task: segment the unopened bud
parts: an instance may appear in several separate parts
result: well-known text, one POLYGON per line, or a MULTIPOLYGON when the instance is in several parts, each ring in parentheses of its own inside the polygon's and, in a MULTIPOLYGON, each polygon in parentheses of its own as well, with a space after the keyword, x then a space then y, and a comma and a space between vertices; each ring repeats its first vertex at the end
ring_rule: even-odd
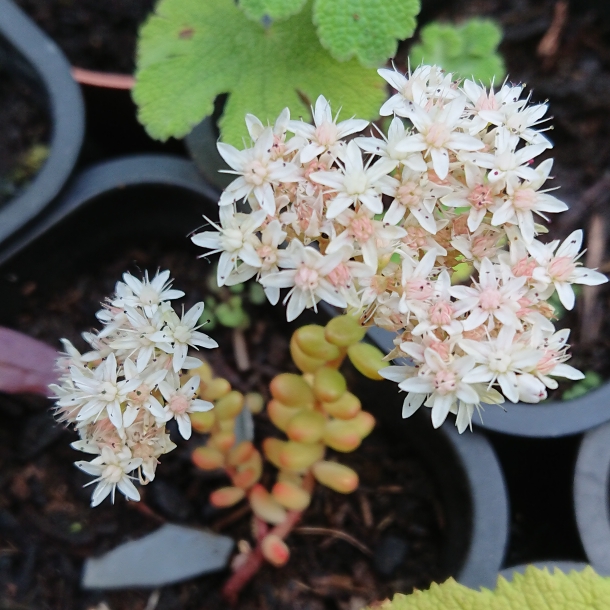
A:
POLYGON ((325 364, 325 361, 313 358, 305 354, 298 345, 295 336, 293 335, 290 342, 290 351, 292 359, 298 369, 305 373, 312 373, 325 364))
POLYGON ((299 348, 309 357, 325 361, 334 360, 340 356, 340 351, 337 346, 327 341, 325 337, 325 329, 323 326, 311 324, 299 328, 294 334, 299 348))
POLYGON ((286 564, 290 557, 290 552, 285 542, 278 536, 274 534, 269 534, 261 541, 261 551, 265 559, 275 567, 280 567, 286 564))
POLYGON ((312 471, 317 481, 335 491, 346 494, 352 492, 358 487, 359 481, 357 473, 347 466, 334 462, 324 461, 320 461, 313 466, 312 471))
POLYGON ((200 385, 200 397, 205 400, 210 401, 215 401, 229 393, 231 390, 231 385, 225 378, 216 378, 204 384, 203 381, 200 385))
POLYGON ((281 453, 283 449, 286 442, 276 438, 266 438, 263 442, 262 446, 264 454, 268 461, 278 468, 282 468, 280 460, 281 453))
POLYGON ((218 400, 215 405, 214 411, 219 420, 234 419, 238 416, 242 409, 244 404, 244 396, 240 392, 233 390, 218 400))
POLYGON ((375 380, 379 380, 383 379, 377 371, 390 365, 389 361, 383 361, 384 355, 377 347, 366 343, 358 343, 348 347, 348 357, 356 369, 367 378, 375 380))
POLYGON ((216 417, 213 410, 203 412, 198 412, 190 413, 189 415, 193 429, 199 433, 206 433, 210 431, 214 425, 216 421, 216 417))
POLYGON ((323 410, 330 416, 340 419, 351 419, 359 413, 361 409, 361 401, 353 394, 346 391, 337 401, 331 402, 323 402, 322 405, 323 410))
POLYGON ((235 505, 245 497, 245 492, 242 488, 228 486, 218 489, 210 494, 209 500, 212 505, 218 508, 223 508, 235 505))
POLYGON ((313 391, 301 375, 290 373, 282 373, 274 378, 270 384, 270 389, 272 396, 283 404, 290 407, 311 405, 314 401, 313 391))
POLYGON ((303 409, 292 418, 288 423, 285 431, 287 435, 291 440, 304 443, 313 443, 318 441, 322 436, 326 422, 326 418, 321 413, 311 410, 303 409))
POLYGON ((349 421, 356 427, 356 428, 361 439, 363 439, 369 435, 374 428, 376 422, 374 417, 370 413, 362 411, 349 421))
POLYGON ((271 495, 261 484, 256 484, 249 493, 249 498, 252 509, 256 516, 267 523, 278 525, 286 520, 287 515, 286 511, 271 495))
POLYGON ((303 409, 300 407, 288 407, 277 400, 273 399, 267 404, 267 413, 273 424, 280 430, 285 431, 290 420, 303 409))
POLYGON ((321 444, 306 444, 293 441, 286 441, 280 452, 279 461, 282 468, 296 472, 303 472, 309 468, 314 463, 322 458, 324 454, 324 446, 321 444))
POLYGON ((325 444, 329 447, 337 451, 344 452, 350 452, 354 450, 360 445, 362 440, 357 427, 351 420, 337 420, 327 422, 324 432, 323 439, 325 444))
POLYGON ((193 451, 191 458, 195 466, 203 470, 215 470, 224 467, 225 463, 224 455, 216 449, 208 446, 202 446, 204 447, 199 447, 193 451))
POLYGON ((250 392, 245 395, 244 399, 244 403, 246 407, 252 414, 256 414, 261 413, 264 407, 264 399, 261 393, 255 392, 250 392))
POLYGON ((314 375, 314 382, 313 387, 316 398, 322 402, 334 402, 340 399, 346 390, 346 381, 344 377, 339 371, 325 366, 317 370, 314 375))
POLYGON ((233 446, 235 442, 235 436, 234 432, 230 431, 222 431, 213 435, 208 441, 208 446, 217 449, 223 453, 227 453, 233 446))
POLYGON ((237 466, 247 461, 251 457, 255 450, 255 449, 251 441, 243 441, 231 449, 227 458, 227 463, 232 466, 237 466))
POLYGON ((272 495, 281 505, 290 510, 302 511, 310 504, 311 498, 310 494, 299 486, 289 482, 283 481, 278 481, 274 486, 272 490, 272 495))
POLYGON ((329 321, 325 328, 325 337, 327 341, 339 347, 347 347, 362 340, 366 333, 367 329, 359 324, 358 319, 350 315, 342 315, 334 318, 329 321))

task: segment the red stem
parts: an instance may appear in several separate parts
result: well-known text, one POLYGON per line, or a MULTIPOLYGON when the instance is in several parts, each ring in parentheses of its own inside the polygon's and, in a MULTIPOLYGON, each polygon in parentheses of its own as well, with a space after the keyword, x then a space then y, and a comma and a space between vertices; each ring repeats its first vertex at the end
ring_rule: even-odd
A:
MULTIPOLYGON (((262 539, 268 534, 273 534, 283 539, 286 538, 302 517, 303 511, 289 511, 286 520, 267 532, 263 527, 262 534, 258 538, 256 548, 252 551, 244 562, 233 574, 227 581, 223 587, 222 594, 225 600, 231 605, 235 605, 238 600, 239 593, 262 567, 265 562, 261 547, 262 539)), ((303 481, 303 488, 311 494, 313 490, 313 476, 308 472, 303 481)))

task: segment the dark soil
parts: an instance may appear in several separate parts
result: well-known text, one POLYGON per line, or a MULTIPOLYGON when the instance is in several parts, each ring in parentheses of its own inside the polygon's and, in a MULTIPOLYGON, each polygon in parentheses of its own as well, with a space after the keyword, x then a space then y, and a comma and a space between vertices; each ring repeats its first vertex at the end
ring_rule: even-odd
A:
MULTIPOLYGON (((208 493, 225 482, 193 467, 189 454, 203 439, 197 435, 163 458, 154 483, 143 489, 143 503, 126 503, 121 495, 114 507, 106 501, 96 509, 89 508, 90 488, 81 488, 90 479, 72 465, 83 456, 68 446, 76 436, 53 422, 46 399, 0 396, 0 608, 83 610, 105 599, 112 610, 143 610, 151 591, 133 591, 102 594, 81 591, 78 584, 83 560, 150 531, 165 520, 210 527, 238 539, 251 540, 249 515, 230 520, 240 507, 220 511, 207 505, 208 493)), ((280 570, 267 566, 243 592, 239 609, 286 608, 331 609, 358 608, 398 591, 407 592, 448 576, 439 567, 445 517, 434 485, 418 459, 403 448, 391 448, 382 430, 376 430, 354 454, 339 456, 341 461, 357 469, 362 482, 358 492, 347 497, 318 486, 311 506, 288 542, 292 552, 290 563, 280 570), (299 527, 338 529, 366 547, 366 552, 349 542, 299 527)), ((83 348, 80 332, 95 325, 94 313, 124 270, 170 268, 178 286, 187 293, 186 308, 204 297, 206 264, 183 252, 160 252, 153 244, 146 252, 131 250, 98 271, 59 281, 47 294, 28 282, 21 287, 30 296, 16 319, 4 322, 55 345, 59 337, 67 337, 83 348)), ((269 380, 289 363, 288 326, 278 322, 278 310, 265 305, 250 311, 256 322, 248 333, 248 347, 253 367, 241 377, 235 371, 230 331, 217 326, 213 333, 221 348, 205 352, 218 374, 227 377, 239 390, 265 392, 269 380)), ((158 610, 225 609, 218 592, 227 572, 163 588, 158 610)), ((275 431, 264 414, 256 417, 258 440, 275 431)), ((265 473, 268 484, 274 473, 265 473)))
POLYGON ((47 145, 50 131, 49 118, 45 107, 41 102, 40 92, 26 80, 13 74, 0 65, 0 205, 10 198, 34 176, 43 164, 48 151, 47 145))
POLYGON ((16 0, 17 4, 59 45, 73 65, 83 68, 96 70, 131 74, 135 66, 135 55, 137 31, 153 8, 156 0, 16 0))

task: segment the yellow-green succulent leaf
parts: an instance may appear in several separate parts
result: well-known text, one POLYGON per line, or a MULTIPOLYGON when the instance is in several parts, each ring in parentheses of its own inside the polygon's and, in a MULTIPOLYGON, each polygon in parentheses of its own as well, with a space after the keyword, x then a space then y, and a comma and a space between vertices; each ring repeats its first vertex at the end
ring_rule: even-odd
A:
POLYGON ((290 109, 292 118, 310 117, 309 105, 322 93, 336 109, 342 108, 342 117, 374 118, 385 96, 383 82, 372 69, 363 68, 356 60, 338 64, 320 44, 312 22, 310 4, 298 14, 268 27, 250 20, 232 0, 161 0, 155 11, 142 28, 138 46, 136 80, 133 97, 138 107, 138 117, 152 137, 163 140, 172 136, 183 137, 206 116, 212 113, 216 96, 227 92, 229 96, 219 124, 223 140, 240 147, 247 134, 244 118, 247 112, 253 114, 265 123, 272 123, 286 106, 290 109))
POLYGON ((363 66, 378 67, 396 54, 398 41, 412 37, 416 24, 416 17, 420 10, 420 0, 315 0, 313 18, 318 30, 318 34, 321 42, 337 60, 344 61, 356 57, 363 66))

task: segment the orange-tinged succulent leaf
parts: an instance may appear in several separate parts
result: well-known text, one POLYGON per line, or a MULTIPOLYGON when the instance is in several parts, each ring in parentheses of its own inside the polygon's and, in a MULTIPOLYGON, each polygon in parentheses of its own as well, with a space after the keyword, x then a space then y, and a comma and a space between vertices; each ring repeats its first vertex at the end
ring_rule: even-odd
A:
POLYGON ((219 420, 234 419, 239 415, 244 405, 244 398, 243 394, 237 391, 233 390, 218 400, 215 405, 214 411, 219 420))
POLYGON ((294 334, 292 335, 290 343, 290 352, 292 358, 298 369, 305 373, 312 373, 325 364, 324 360, 316 359, 306 355, 299 347, 294 334))
POLYGON ((280 567, 286 564, 290 556, 290 552, 285 542, 278 536, 274 534, 269 534, 261 541, 261 550, 263 555, 267 561, 276 567, 280 567))
POLYGON ((264 399, 261 393, 255 392, 248 392, 244 397, 244 403, 246 407, 252 414, 256 414, 261 413, 264 408, 264 399))
POLYGON ((301 406, 306 406, 314 403, 314 398, 313 391, 301 375, 290 373, 282 373, 274 378, 270 384, 270 389, 272 396, 283 404, 290 407, 301 406))
POLYGON ((314 476, 318 482, 340 493, 348 494, 352 492, 358 487, 359 481, 357 473, 349 467, 335 462, 325 461, 320 461, 315 464, 312 469, 314 476))
POLYGON ((213 410, 203 412, 198 412, 190 413, 189 415, 193 429, 199 433, 206 433, 210 431, 214 425, 216 421, 216 417, 213 410))
POLYGON ((188 370, 182 380, 193 378, 197 374, 200 378, 200 385, 196 392, 198 394, 201 387, 206 385, 212 380, 213 376, 213 372, 211 367, 208 362, 202 360, 200 365, 196 368, 188 370))
POLYGON ((227 453, 233 446, 235 442, 235 436, 234 432, 230 431, 222 431, 213 435, 208 441, 208 445, 209 447, 217 449, 223 453, 227 453))
POLYGON ((387 367, 390 363, 383 360, 384 356, 383 352, 376 347, 366 343, 359 343, 353 345, 348 348, 348 357, 356 369, 367 378, 375 380, 379 380, 383 379, 378 372, 381 369, 387 367))
POLYGON ((253 468, 244 468, 235 473, 231 478, 233 485, 240 488, 248 489, 260 480, 261 472, 259 469, 253 468))
POLYGON ((276 525, 281 523, 286 519, 287 515, 286 511, 271 495, 262 485, 256 484, 251 490, 249 494, 250 503, 256 516, 267 523, 276 525))
POLYGON ((290 510, 302 511, 310 504, 311 498, 310 494, 299 486, 291 482, 285 481, 277 481, 272 490, 272 495, 281 505, 290 510))
POLYGON ((194 464, 199 468, 205 470, 213 470, 224 467, 225 463, 225 459, 223 453, 216 449, 208 446, 202 446, 204 447, 199 447, 193 451, 191 458, 194 464))
POLYGON ((280 460, 280 456, 286 442, 276 438, 266 438, 263 442, 262 446, 264 454, 268 461, 278 468, 282 468, 280 460))
POLYGON ((309 357, 325 361, 330 361, 340 357, 340 349, 335 345, 327 341, 325 337, 325 327, 318 325, 313 324, 300 327, 294 334, 298 347, 309 357))
POLYGON ((302 407, 288 407, 276 399, 272 399, 267 406, 267 413, 273 424, 280 430, 285 431, 290 420, 302 410, 302 407))
POLYGON ((361 325, 356 317, 349 315, 342 315, 334 318, 329 321, 325 328, 325 337, 327 341, 339 347, 347 347, 360 341, 364 338, 367 329, 361 325))
POLYGON ((315 443, 311 444, 300 443, 293 441, 286 441, 280 452, 279 461, 281 467, 294 472, 303 472, 305 471, 324 456, 324 445, 315 443))
POLYGON ((323 402, 333 402, 339 400, 346 391, 347 386, 345 378, 340 372, 332 368, 326 366, 317 370, 314 375, 314 382, 313 387, 316 398, 323 402))
POLYGON ((227 458, 228 465, 237 466, 249 460, 256 450, 251 441, 243 441, 231 449, 227 458))
POLYGON ((229 486, 218 489, 211 493, 209 499, 211 504, 216 507, 219 508, 229 507, 235 505, 245 497, 245 492, 242 488, 229 486))
POLYGON ((356 428, 361 439, 363 439, 369 435, 374 428, 376 422, 374 417, 370 413, 362 411, 349 421, 356 427, 356 428))
POLYGON ((235 428, 235 424, 236 420, 234 419, 228 419, 224 420, 221 420, 217 422, 218 431, 227 432, 234 432, 235 428))
POLYGON ((227 394, 232 390, 229 381, 223 378, 216 378, 205 384, 200 383, 200 397, 205 400, 212 401, 216 401, 227 394))
POLYGON ((331 402, 323 402, 322 405, 323 410, 330 416, 340 419, 353 419, 361 410, 361 403, 357 396, 347 391, 337 401, 331 402))
POLYGON ((292 418, 288 423, 285 430, 287 435, 291 440, 304 443, 315 443, 322 437, 327 419, 321 413, 311 410, 303 409, 292 418))
POLYGON ((361 438, 358 427, 353 422, 353 420, 341 420, 338 419, 327 422, 324 432, 323 439, 324 443, 329 447, 337 451, 344 452, 350 452, 356 449, 361 443, 361 438))

